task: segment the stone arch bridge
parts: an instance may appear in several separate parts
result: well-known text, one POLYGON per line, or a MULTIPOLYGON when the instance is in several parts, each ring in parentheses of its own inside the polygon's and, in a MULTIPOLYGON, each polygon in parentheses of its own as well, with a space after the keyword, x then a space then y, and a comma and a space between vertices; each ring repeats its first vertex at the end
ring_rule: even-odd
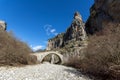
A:
POLYGON ((57 51, 48 51, 46 52, 42 52, 34 53, 30 54, 33 55, 37 56, 37 59, 40 63, 45 62, 49 62, 53 64, 63 64, 63 55, 61 54, 57 51))

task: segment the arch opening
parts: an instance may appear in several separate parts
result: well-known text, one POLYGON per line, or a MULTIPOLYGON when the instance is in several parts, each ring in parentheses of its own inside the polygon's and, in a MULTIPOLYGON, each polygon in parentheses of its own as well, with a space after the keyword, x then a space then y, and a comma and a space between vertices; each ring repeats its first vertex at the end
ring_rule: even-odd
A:
POLYGON ((46 62, 50 62, 52 64, 61 64, 62 62, 61 58, 58 54, 52 53, 47 54, 46 57, 45 55, 41 61, 41 63, 46 62))

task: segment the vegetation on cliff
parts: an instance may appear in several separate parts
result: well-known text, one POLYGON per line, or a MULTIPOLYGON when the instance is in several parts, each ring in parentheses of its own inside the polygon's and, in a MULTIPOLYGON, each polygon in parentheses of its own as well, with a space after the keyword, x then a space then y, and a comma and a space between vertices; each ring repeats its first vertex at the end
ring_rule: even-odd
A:
POLYGON ((101 36, 100 33, 96 34, 97 35, 91 36, 89 38, 89 43, 87 49, 85 49, 84 56, 84 58, 82 59, 77 56, 73 57, 70 57, 68 61, 69 61, 68 65, 69 65, 79 68, 83 71, 94 75, 97 76, 101 77, 105 79, 106 77, 106 79, 111 77, 115 80, 115 78, 118 79, 120 75, 119 70, 120 72, 120 65, 119 67, 120 63, 120 34, 119 36, 120 32, 120 25, 115 23, 116 24, 112 24, 110 22, 107 26, 107 28, 105 28, 101 36), (117 70, 116 68, 117 66, 117 70))
POLYGON ((70 65, 78 68, 82 70, 81 71, 89 73, 102 78, 102 80, 120 80, 120 34, 120 20, 119 16, 120 12, 120 8, 116 6, 120 5, 120 1, 118 0, 95 0, 95 4, 91 7, 90 11, 91 13, 89 18, 85 25, 86 31, 88 35, 88 44, 87 48, 84 49, 82 54, 84 55, 82 58, 77 55, 78 56, 73 56, 69 57, 67 65, 70 65))

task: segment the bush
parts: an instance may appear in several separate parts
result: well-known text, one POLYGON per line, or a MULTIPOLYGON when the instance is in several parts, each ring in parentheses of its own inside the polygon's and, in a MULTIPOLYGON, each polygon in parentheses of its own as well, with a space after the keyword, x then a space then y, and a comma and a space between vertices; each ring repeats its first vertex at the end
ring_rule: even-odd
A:
MULTIPOLYGON (((96 76, 99 76, 105 78, 103 79, 108 78, 111 76, 114 77, 112 73, 111 72, 110 67, 116 65, 118 65, 120 68, 119 64, 120 66, 120 25, 115 23, 113 24, 109 23, 104 29, 103 31, 99 32, 95 35, 91 36, 89 36, 89 43, 87 49, 85 49, 84 56, 84 58, 82 59, 75 57, 69 59, 68 62, 69 60, 69 65, 71 65, 75 67, 79 68, 85 72, 92 74, 96 76)), ((117 76, 113 79, 115 80, 115 78, 118 79, 120 75, 115 75, 117 76)), ((120 70, 118 71, 115 72, 120 72, 120 70)), ((115 73, 113 74, 117 74, 119 73, 115 73)), ((118 69, 120 69, 119 67, 118 69)))
POLYGON ((4 31, 0 31, 0 66, 5 65, 17 66, 20 65, 35 64, 36 62, 33 57, 31 61, 31 55, 30 57, 31 50, 26 43, 23 42, 19 40, 9 33, 8 33, 4 31))
POLYGON ((102 33, 104 34, 99 36, 95 35, 91 37, 90 38, 90 42, 89 44, 86 52, 85 55, 86 60, 88 60, 88 64, 91 64, 88 66, 92 66, 94 68, 90 68, 92 69, 89 71, 94 73, 95 71, 95 75, 97 73, 101 73, 102 71, 102 74, 107 72, 109 72, 109 67, 115 65, 120 65, 120 34, 119 36, 120 32, 120 25, 114 24, 109 24, 104 30, 102 33))

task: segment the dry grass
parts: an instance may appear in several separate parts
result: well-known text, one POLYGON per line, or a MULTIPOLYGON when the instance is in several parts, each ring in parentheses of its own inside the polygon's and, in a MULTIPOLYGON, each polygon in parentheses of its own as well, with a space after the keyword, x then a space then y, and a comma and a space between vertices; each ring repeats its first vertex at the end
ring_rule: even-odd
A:
POLYGON ((31 51, 31 50, 26 43, 22 42, 9 33, 8 33, 4 31, 0 31, 0 66, 8 65, 15 66, 24 65, 31 64, 35 64, 36 63, 36 59, 30 56, 29 54, 31 51))
MULTIPOLYGON (((69 65, 71 65, 75 67, 79 68, 85 72, 92 74, 95 76, 99 76, 103 78, 105 79, 103 80, 106 80, 111 77, 115 77, 114 78, 113 80, 117 80, 120 79, 120 72, 119 74, 114 72, 114 73, 111 72, 110 67, 113 66, 118 65, 119 67, 120 63, 120 25, 115 23, 113 24, 109 23, 102 32, 97 33, 96 35, 90 36, 89 37, 89 44, 87 49, 85 49, 85 54, 84 52, 85 57, 82 59, 75 57, 69 59, 69 65), (112 76, 115 75, 117 76, 112 76)), ((120 67, 119 69, 118 67, 119 71, 118 70, 115 72, 119 72, 120 71, 120 67)))

